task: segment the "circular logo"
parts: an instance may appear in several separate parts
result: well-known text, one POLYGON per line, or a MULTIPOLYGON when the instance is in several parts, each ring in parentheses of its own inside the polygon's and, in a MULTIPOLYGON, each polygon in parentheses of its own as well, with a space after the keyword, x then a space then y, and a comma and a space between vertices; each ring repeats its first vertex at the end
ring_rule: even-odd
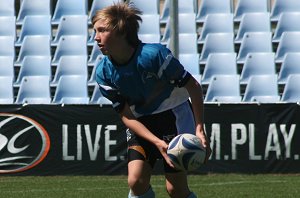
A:
POLYGON ((0 113, 0 173, 12 173, 21 172, 32 168, 40 163, 47 155, 49 151, 50 147, 50 139, 48 134, 44 127, 34 120, 28 117, 21 115, 16 114, 0 113))

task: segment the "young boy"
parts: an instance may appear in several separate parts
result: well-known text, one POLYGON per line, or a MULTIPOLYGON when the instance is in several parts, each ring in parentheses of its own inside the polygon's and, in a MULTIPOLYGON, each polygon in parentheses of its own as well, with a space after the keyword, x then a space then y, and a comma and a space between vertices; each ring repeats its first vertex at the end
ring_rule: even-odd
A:
POLYGON ((128 197, 141 197, 146 198, 155 196, 150 184, 150 180, 152 169, 157 158, 163 158, 167 191, 170 197, 187 198, 197 197, 188 188, 187 176, 186 172, 176 170, 166 153, 169 141, 179 133, 189 133, 196 134, 201 140, 207 151, 207 160, 210 155, 211 151, 203 126, 203 99, 201 86, 184 68, 177 59, 173 57, 169 49, 160 44, 144 44, 138 38, 139 21, 142 21, 140 16, 141 12, 133 6, 125 3, 118 3, 96 12, 92 22, 95 32, 95 39, 104 56, 96 70, 96 80, 103 95, 113 102, 113 107, 119 114, 127 129, 128 155, 128 183, 130 190, 128 197))

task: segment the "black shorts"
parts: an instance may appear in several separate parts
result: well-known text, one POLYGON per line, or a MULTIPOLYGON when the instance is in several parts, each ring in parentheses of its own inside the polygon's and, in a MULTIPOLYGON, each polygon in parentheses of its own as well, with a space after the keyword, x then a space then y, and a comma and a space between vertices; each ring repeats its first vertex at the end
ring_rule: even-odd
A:
MULTIPOLYGON (((195 133, 195 127, 194 120, 191 108, 190 103, 187 102, 173 109, 156 114, 145 116, 139 117, 138 120, 146 126, 154 135, 168 143, 179 133, 195 133)), ((173 169, 166 163, 157 147, 151 143, 140 137, 136 135, 131 131, 127 130, 128 156, 128 162, 139 159, 148 161, 153 168, 157 159, 163 159, 165 172, 178 172, 178 170, 173 169)))

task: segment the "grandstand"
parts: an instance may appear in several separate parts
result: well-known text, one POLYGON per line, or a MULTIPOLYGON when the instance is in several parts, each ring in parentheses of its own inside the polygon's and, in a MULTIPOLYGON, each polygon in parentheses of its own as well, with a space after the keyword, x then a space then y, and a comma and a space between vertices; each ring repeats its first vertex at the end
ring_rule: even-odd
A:
MULTIPOLYGON (((269 103, 300 102, 300 89, 289 88, 285 85, 300 81, 300 71, 299 67, 300 53, 300 0, 178 0, 179 58, 185 66, 198 80, 203 86, 205 102, 232 103, 248 103, 254 102, 269 103), (232 86, 221 87, 229 82, 230 75, 235 79, 232 83, 239 83, 232 86), (250 91, 254 85, 262 89, 258 91, 250 91), (224 79, 224 83, 215 83, 216 79, 224 79), (257 76, 263 77, 260 85, 257 76), (225 79, 217 75, 226 75, 225 79), (271 82, 263 80, 272 78, 271 82), (284 95, 289 93, 292 97, 284 95), (210 95, 206 94, 209 89, 210 95), (230 90, 234 87, 235 91, 230 90)), ((0 0, 0 78, 8 85, 0 84, 0 104, 17 104, 22 103, 47 104, 111 104, 97 91, 94 77, 95 67, 102 56, 93 41, 94 35, 90 19, 96 10, 118 0, 0 0), (37 92, 29 91, 24 91, 24 87, 35 84, 33 76, 46 77, 46 83, 39 84, 38 88, 43 90, 40 97, 37 92), (79 83, 80 91, 71 93, 66 90, 75 88, 73 82, 79 83)), ((160 42, 168 47, 170 40, 169 13, 169 0, 132 0, 144 13, 143 17, 144 21, 141 25, 139 36, 143 42, 160 42)))

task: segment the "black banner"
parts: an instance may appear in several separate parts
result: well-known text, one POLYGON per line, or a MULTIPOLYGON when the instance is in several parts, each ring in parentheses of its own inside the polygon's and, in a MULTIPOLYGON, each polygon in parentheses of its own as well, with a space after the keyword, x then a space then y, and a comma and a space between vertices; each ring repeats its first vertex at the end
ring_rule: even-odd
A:
MULTIPOLYGON (((126 141, 125 128, 119 117, 111 107, 101 107, 97 105, 29 105, 25 106, 9 105, 1 105, 0 110, 0 174, 11 175, 103 175, 126 174, 127 170, 126 161, 126 141)), ((220 105, 214 104, 205 104, 205 129, 210 140, 213 153, 209 162, 194 173, 204 173, 208 172, 219 173, 241 172, 246 173, 300 173, 300 150, 298 146, 300 142, 300 117, 299 104, 224 104, 220 105)), ((157 165, 154 173, 162 173, 161 167, 157 165)))

